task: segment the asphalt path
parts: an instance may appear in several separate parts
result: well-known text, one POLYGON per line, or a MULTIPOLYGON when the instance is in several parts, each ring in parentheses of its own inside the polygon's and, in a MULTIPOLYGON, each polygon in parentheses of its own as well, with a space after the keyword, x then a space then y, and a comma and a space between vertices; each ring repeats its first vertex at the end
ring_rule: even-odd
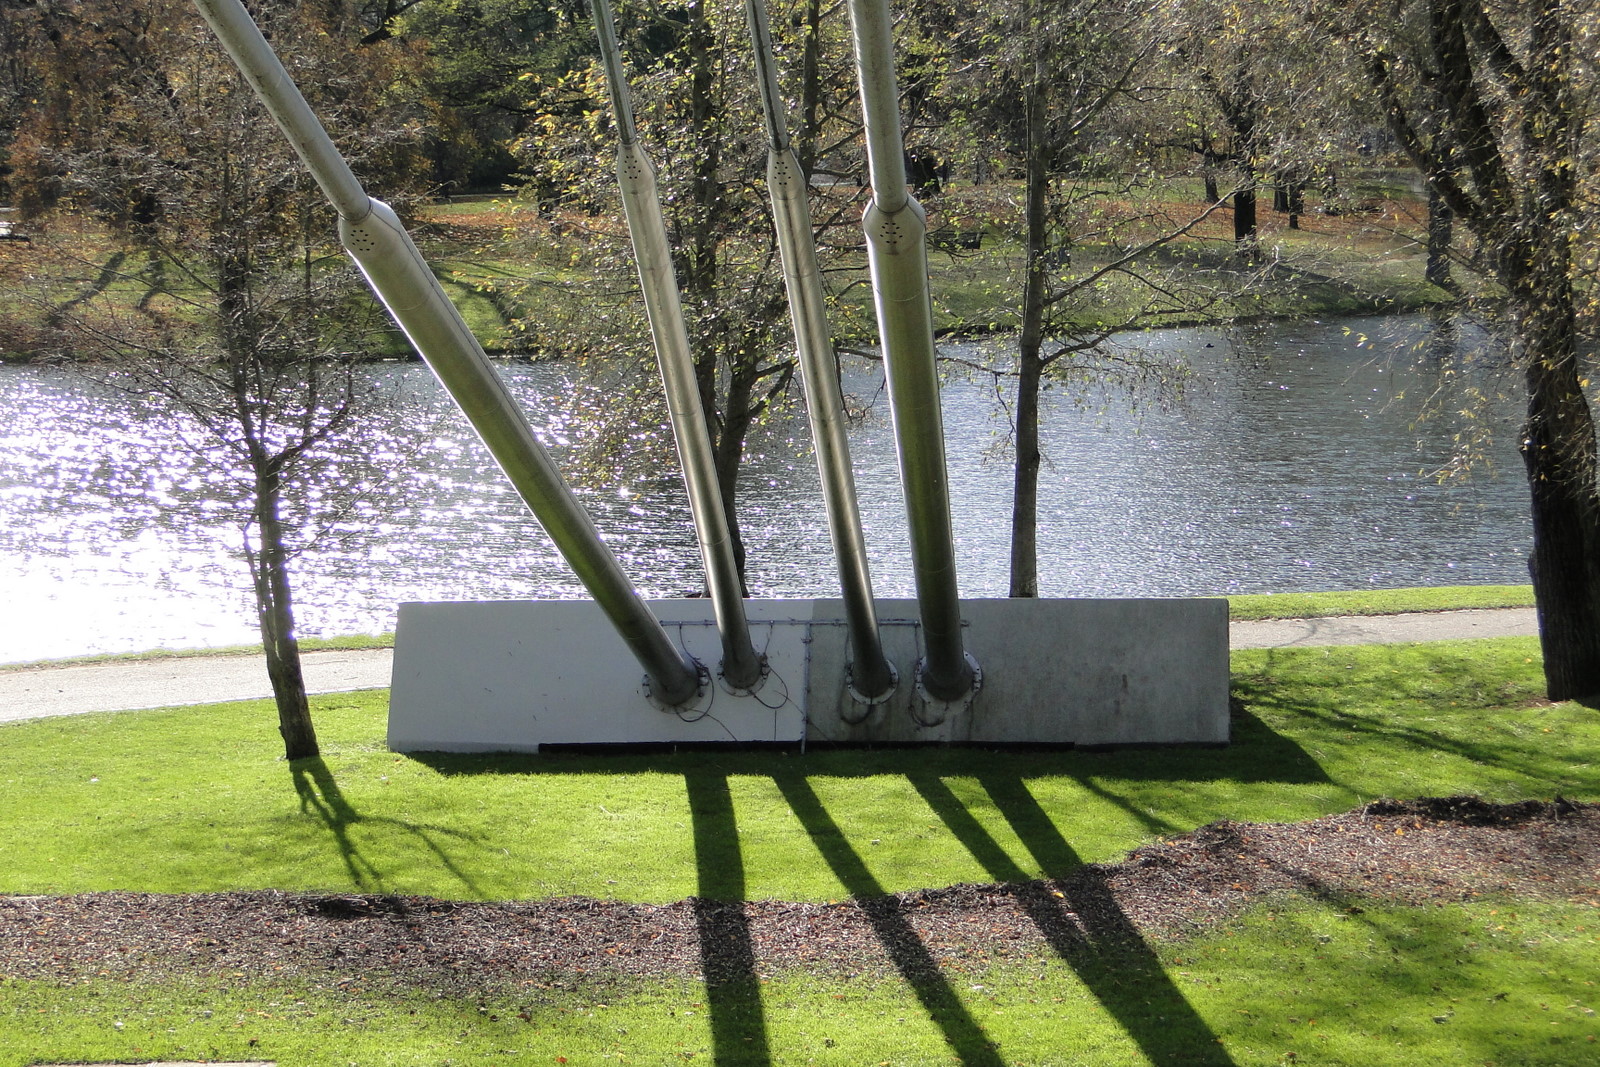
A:
MULTIPOLYGON (((80 665, 42 666, 0 670, 0 722, 52 716, 258 699, 272 695, 262 655, 226 655, 125 661, 80 665)), ((1244 648, 1393 643, 1531 635, 1537 632, 1534 608, 1518 608, 1352 617, 1235 622, 1230 625, 1230 647, 1244 648)), ((308 652, 303 657, 308 690, 316 694, 388 687, 390 682, 392 649, 308 652)))

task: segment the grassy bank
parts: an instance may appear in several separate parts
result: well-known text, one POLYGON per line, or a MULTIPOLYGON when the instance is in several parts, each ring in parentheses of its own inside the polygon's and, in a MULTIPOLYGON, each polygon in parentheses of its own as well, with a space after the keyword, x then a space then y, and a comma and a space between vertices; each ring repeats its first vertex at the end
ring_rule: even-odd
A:
POLYGON ((1473 585, 1301 593, 1229 596, 1229 617, 1237 621, 1261 619, 1316 618, 1343 616, 1370 616, 1455 610, 1530 607, 1535 604, 1531 585, 1473 585))
MULTIPOLYGON (((1231 217, 1223 210, 1162 251, 1152 266, 1172 274, 1154 285, 1110 274, 1061 313, 1084 329, 1123 323, 1136 311, 1156 303, 1166 309, 1143 320, 1145 326, 1172 326, 1279 317, 1337 316, 1414 309, 1454 299, 1424 280, 1419 238, 1425 212, 1412 193, 1378 186, 1334 212, 1305 214, 1291 230, 1286 217, 1263 211, 1261 240, 1268 267, 1244 270, 1231 256, 1231 217)), ((595 293, 613 289, 602 319, 643 315, 637 301, 627 295, 628 280, 598 285, 596 261, 620 254, 620 242, 594 237, 596 220, 579 215, 549 218, 511 197, 422 207, 415 222, 419 244, 449 296, 486 349, 504 353, 561 354, 575 350, 572 330, 595 327, 595 293)), ((163 290, 172 283, 139 253, 120 248, 105 230, 86 218, 60 216, 39 224, 32 244, 0 243, 0 359, 20 359, 72 343, 57 319, 68 311, 98 325, 140 323, 152 313, 168 328, 194 319, 192 309, 163 290)), ((937 330, 946 335, 979 335, 1014 329, 1024 264, 1016 216, 1017 189, 1001 183, 981 187, 957 186, 930 204, 932 233, 929 260, 937 330), (961 236, 982 241, 978 247, 963 247, 961 236)), ((876 343, 864 257, 848 255, 827 272, 835 297, 833 325, 839 341, 849 344, 876 343)), ((1190 220, 1206 211, 1198 185, 1176 181, 1147 191, 1148 204, 1109 203, 1109 215, 1139 216, 1126 239, 1149 240, 1159 219, 1190 220)), ((1073 270, 1081 274, 1120 257, 1119 250, 1087 242, 1073 249, 1073 270)), ((378 357, 406 354, 405 341, 393 330, 368 339, 378 357)), ((853 225, 832 243, 852 244, 853 225)))
MULTIPOLYGON (((285 765, 266 701, 0 725, 0 892, 55 893, 117 888, 170 892, 258 887, 494 899, 584 895, 661 903, 732 883, 694 845, 718 840, 750 899, 837 900, 870 884, 884 891, 1043 874, 1037 841, 1061 841, 1052 863, 1115 860, 1137 844, 1221 818, 1283 822, 1340 811, 1382 795, 1478 793, 1501 801, 1554 795, 1600 800, 1600 718, 1586 706, 1543 703, 1536 641, 1512 639, 1426 645, 1255 651, 1234 654, 1235 742, 1228 748, 1006 754, 963 750, 593 756, 400 756, 384 750, 381 693, 318 698, 324 758, 285 765)), ((131 985, 107 977, 63 984, 0 977, 0 1067, 46 1062, 177 1058, 268 1059, 290 1066, 597 1063, 878 1064, 1578 1064, 1596 1041, 1597 901, 1483 901, 1419 909, 1312 897, 1271 901, 1204 937, 1107 943, 1035 959, 973 958, 921 980, 766 972, 756 986, 710 986, 691 980, 536 983, 471 999, 279 975, 265 968, 131 985)))
MULTIPOLYGON (((1230 619, 1243 620, 1375 615, 1456 610, 1528 607, 1534 604, 1531 586, 1486 586, 1417 587, 1400 589, 1229 596, 1230 619)), ((130 653, 93 655, 33 663, 0 665, 0 672, 51 666, 65 666, 175 658, 196 658, 258 654, 256 646, 226 646, 200 649, 159 649, 130 653)), ((392 648, 394 633, 379 634, 300 639, 303 652, 392 648)))
MULTIPOLYGON (((452 898, 588 896, 668 902, 731 883, 695 854, 695 840, 732 842, 746 897, 836 900, 869 883, 883 891, 1044 874, 1033 844, 1057 839, 1073 863, 1115 859, 1139 843, 1215 820, 1290 821, 1343 810, 1381 795, 1476 793, 1503 800, 1534 797, 1600 798, 1600 721, 1588 707, 1542 703, 1536 642, 1511 639, 1429 645, 1256 651, 1234 655, 1235 742, 1224 750, 1004 753, 959 750, 627 756, 398 756, 383 749, 381 693, 318 698, 324 758, 283 764, 267 702, 35 721, 0 727, 0 892, 55 893, 117 888, 164 892, 250 888, 416 893, 452 898), (790 801, 813 796, 824 826, 790 801), (841 879, 838 856, 852 855, 857 877, 841 879), (727 804, 696 803, 715 789, 727 804)), ((1483 901, 1422 909, 1312 898, 1270 901, 1215 932, 1176 941, 1104 943, 1032 960, 975 958, 919 980, 774 972, 748 988, 682 980, 536 984, 471 999, 283 976, 258 968, 130 985, 107 977, 63 984, 0 977, 0 1067, 55 1061, 264 1058, 304 1066, 575 1063, 862 1064, 1577 1064, 1596 1040, 1596 901, 1483 901)))

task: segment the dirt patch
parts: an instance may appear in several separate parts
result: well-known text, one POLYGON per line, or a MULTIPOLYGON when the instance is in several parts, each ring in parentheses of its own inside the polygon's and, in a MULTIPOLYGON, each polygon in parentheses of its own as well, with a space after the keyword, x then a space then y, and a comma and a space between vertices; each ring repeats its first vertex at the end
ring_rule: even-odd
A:
POLYGON ((1600 805, 1559 801, 1496 805, 1471 796, 1376 802, 1348 813, 1296 824, 1213 823, 1191 833, 1137 849, 1119 864, 1087 865, 1058 879, 1017 884, 964 885, 833 903, 685 901, 655 906, 574 897, 538 902, 476 903, 396 896, 302 895, 268 892, 192 895, 98 894, 0 897, 0 974, 51 980, 96 976, 127 979, 181 973, 222 978, 298 977, 328 988, 409 988, 459 995, 628 977, 704 976, 718 982, 793 970, 843 974, 918 972, 1080 951, 1099 943, 1172 938, 1203 930, 1272 895, 1305 894, 1352 908, 1364 900, 1418 904, 1495 897, 1570 899, 1600 906, 1600 805))

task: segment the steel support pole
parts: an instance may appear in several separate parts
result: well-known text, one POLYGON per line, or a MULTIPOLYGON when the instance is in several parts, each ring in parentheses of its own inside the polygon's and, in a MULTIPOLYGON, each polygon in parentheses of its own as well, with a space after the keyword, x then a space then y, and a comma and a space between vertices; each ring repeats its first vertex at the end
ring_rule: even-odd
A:
POLYGON ((592 10, 618 133, 617 162, 619 186, 679 456, 724 654, 721 675, 733 689, 750 690, 759 686, 765 668, 751 641, 728 521, 722 503, 713 452, 701 402, 653 166, 638 141, 609 0, 592 0, 592 10))
POLYGON ((863 219, 910 533, 915 581, 926 651, 918 682, 936 700, 952 702, 965 698, 973 688, 977 667, 963 646, 938 380, 927 275, 925 212, 907 189, 888 0, 849 0, 874 198, 863 219))
POLYGON ((747 0, 746 6, 769 141, 767 177, 818 468, 841 585, 851 643, 850 687, 863 702, 876 703, 894 690, 898 677, 882 649, 844 419, 844 408, 826 311, 809 204, 808 182, 792 146, 783 111, 764 0, 747 0))
POLYGON ((652 695, 665 706, 681 705, 696 696, 700 686, 699 667, 676 647, 609 551, 481 348, 445 294, 391 208, 367 195, 239 0, 193 0, 339 213, 340 239, 379 298, 461 408, 521 496, 649 676, 652 695))

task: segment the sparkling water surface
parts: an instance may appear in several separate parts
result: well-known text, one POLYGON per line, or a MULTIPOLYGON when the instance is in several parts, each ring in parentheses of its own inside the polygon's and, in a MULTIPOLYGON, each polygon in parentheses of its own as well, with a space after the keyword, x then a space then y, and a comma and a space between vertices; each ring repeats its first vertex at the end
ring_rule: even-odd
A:
MULTIPOLYGON (((1515 440, 1519 406, 1505 394, 1497 345, 1469 325, 1402 317, 1144 333, 1121 343, 1151 359, 1185 363, 1181 391, 1051 390, 1044 399, 1039 520, 1040 592, 1047 596, 1170 596, 1525 581, 1531 533, 1515 440), (1465 477, 1438 480, 1474 421, 1495 427, 1495 441, 1465 477)), ((9 610, 0 615, 0 662, 18 662, 91 653, 248 643, 256 639, 240 526, 240 482, 186 415, 68 368, 0 365, 0 586, 9 610)), ((401 601, 581 597, 584 592, 424 366, 387 363, 362 369, 360 424, 327 449, 307 493, 316 540, 294 563, 300 634, 312 637, 388 630, 401 601)), ((802 411, 797 407, 753 433, 739 493, 753 596, 836 596, 833 563, 802 411)), ((1006 595, 1011 486, 1007 409, 990 375, 952 376, 943 394, 954 529, 964 597, 1006 595)), ((699 559, 682 490, 672 469, 637 466, 613 483, 579 485, 599 529, 646 596, 677 596, 699 588, 699 559)), ((877 363, 849 361, 843 385, 859 413, 850 436, 876 590, 881 596, 913 593, 889 412, 877 363)), ((501 368, 559 459, 593 430, 569 409, 580 369, 549 363, 501 368)), ((1005 342, 946 349, 969 359, 1005 359, 1005 342)))

